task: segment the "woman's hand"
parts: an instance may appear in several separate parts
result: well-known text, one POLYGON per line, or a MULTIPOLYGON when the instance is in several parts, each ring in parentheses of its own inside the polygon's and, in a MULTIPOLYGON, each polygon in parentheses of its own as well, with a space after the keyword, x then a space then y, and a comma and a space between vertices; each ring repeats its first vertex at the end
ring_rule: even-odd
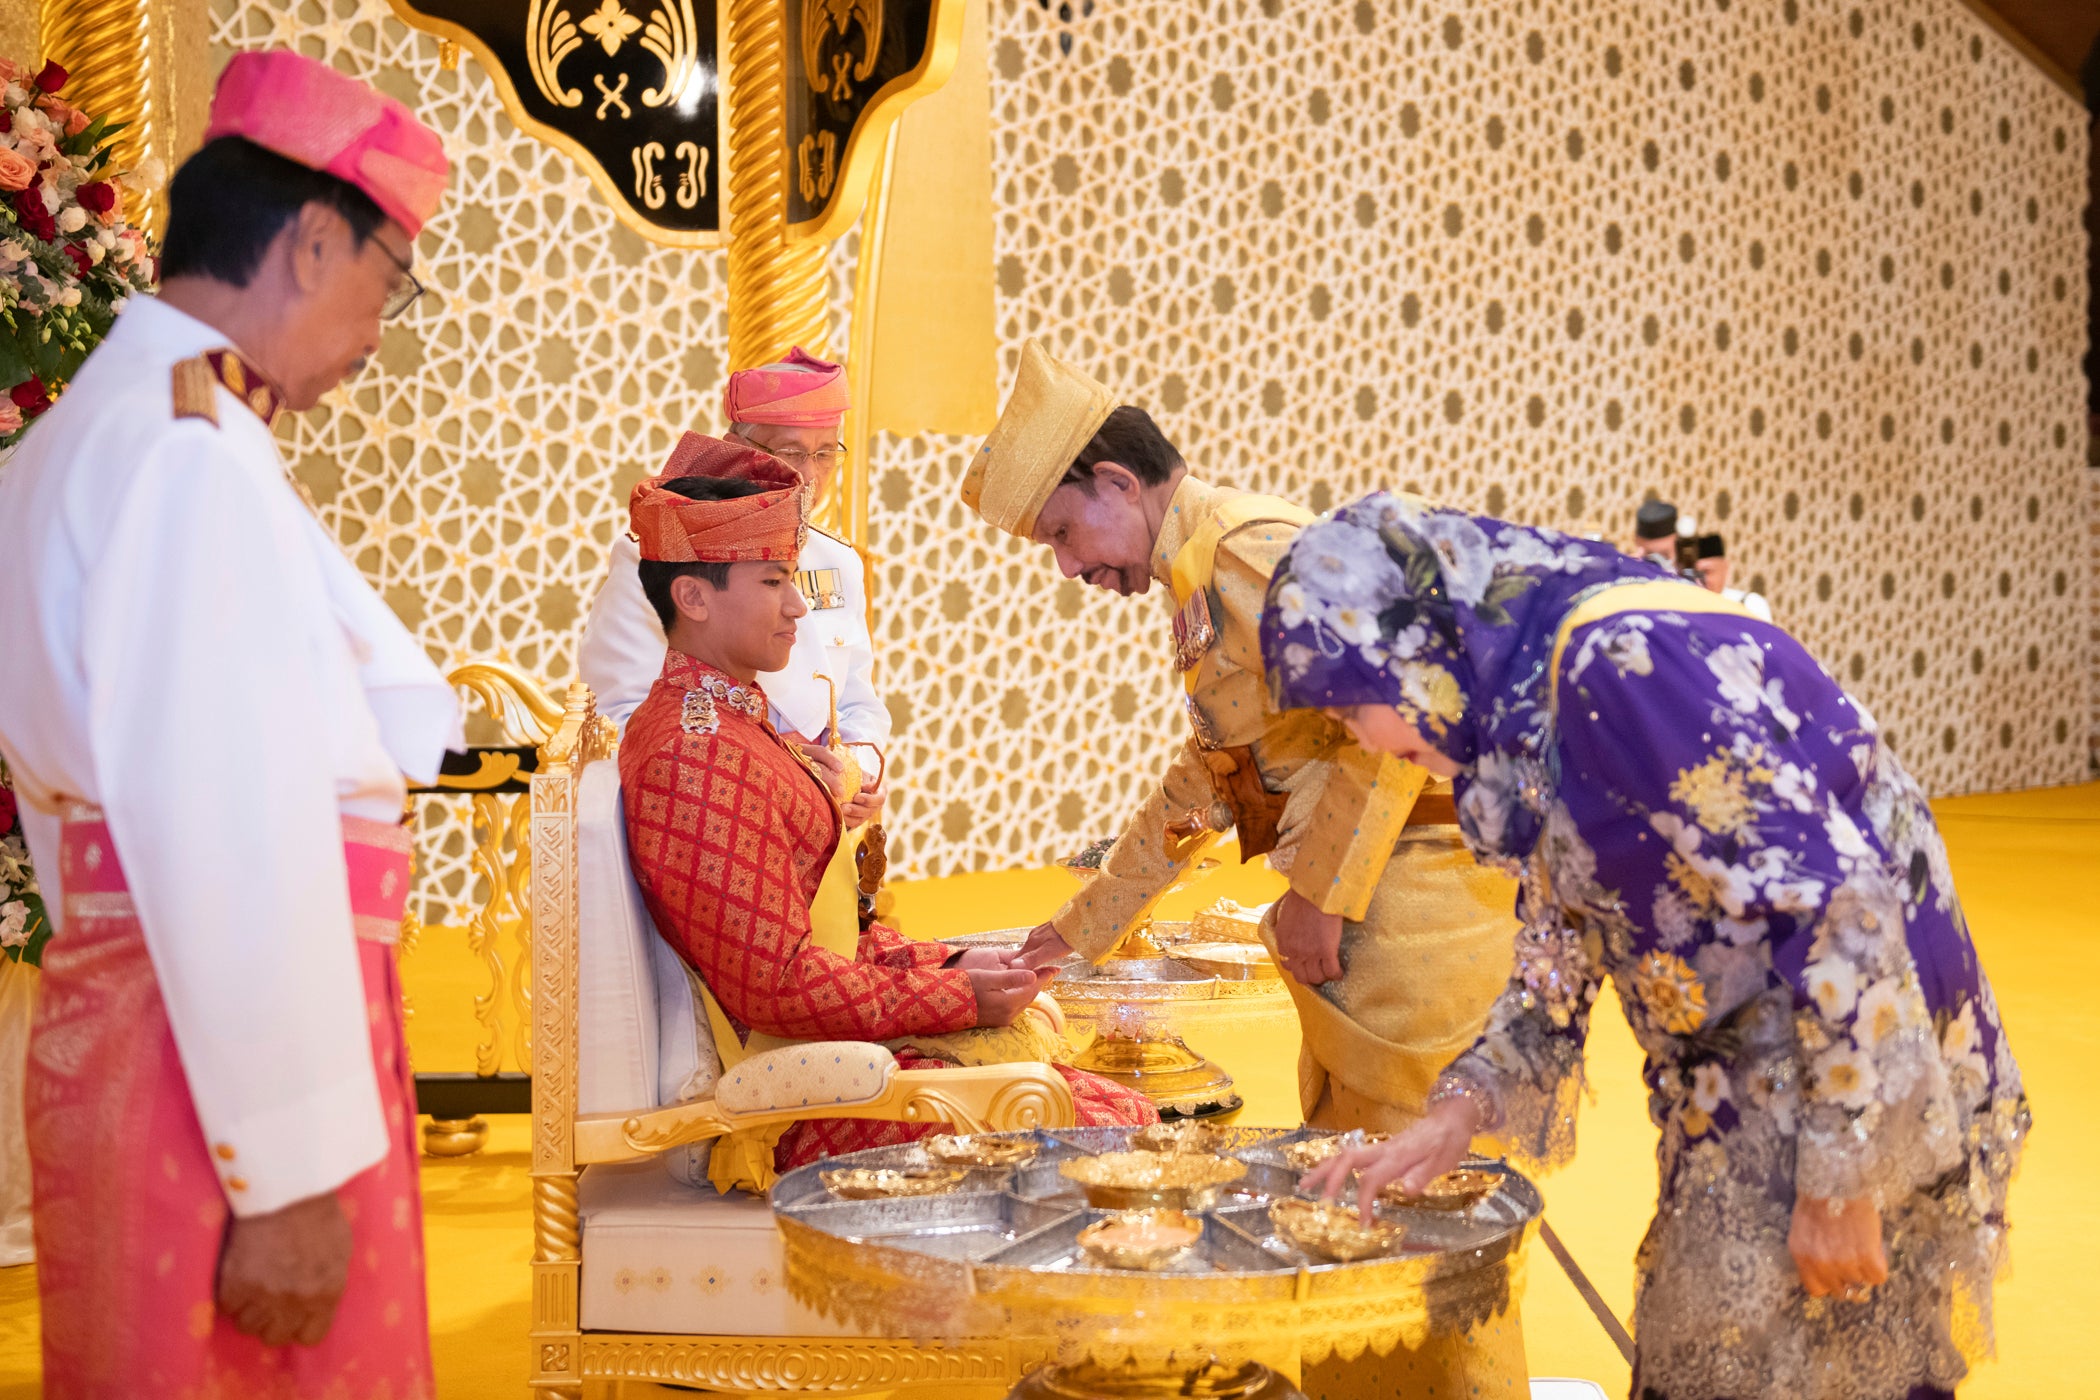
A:
POLYGON ((1831 1199, 1799 1197, 1794 1208, 1788 1244, 1806 1292, 1815 1297, 1833 1296, 1849 1301, 1862 1301, 1870 1290, 1886 1281, 1888 1274, 1879 1209, 1871 1198, 1831 1199))
POLYGON ((1352 1172, 1358 1173, 1358 1199, 1361 1217, 1369 1224, 1379 1191, 1396 1180, 1407 1194, 1417 1195, 1437 1177, 1457 1166, 1466 1156, 1478 1124, 1477 1107, 1463 1096, 1434 1103, 1420 1121, 1381 1144, 1344 1150, 1303 1177, 1300 1185, 1332 1201, 1352 1172))

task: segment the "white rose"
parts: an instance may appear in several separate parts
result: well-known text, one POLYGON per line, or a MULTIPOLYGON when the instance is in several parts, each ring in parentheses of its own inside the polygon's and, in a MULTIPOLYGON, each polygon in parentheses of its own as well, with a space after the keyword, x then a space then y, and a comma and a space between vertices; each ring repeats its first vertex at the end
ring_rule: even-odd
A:
POLYGON ((86 210, 75 203, 66 208, 57 215, 56 221, 60 231, 68 234, 78 232, 86 225, 88 218, 86 210))
POLYGON ((57 302, 60 306, 70 308, 79 306, 83 297, 79 286, 69 286, 57 295, 57 302))
POLYGON ((85 245, 89 258, 91 266, 98 266, 108 257, 108 253, 104 246, 99 241, 90 241, 85 245))

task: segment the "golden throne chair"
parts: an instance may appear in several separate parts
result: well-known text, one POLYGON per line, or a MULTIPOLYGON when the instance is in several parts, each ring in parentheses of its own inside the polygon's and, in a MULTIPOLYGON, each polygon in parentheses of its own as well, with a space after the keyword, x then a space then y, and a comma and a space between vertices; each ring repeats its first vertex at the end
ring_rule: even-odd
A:
POLYGON ((705 1153, 715 1138, 736 1129, 842 1116, 955 1124, 960 1132, 1070 1126, 1075 1112, 1066 1082, 1043 1063, 905 1072, 882 1046, 849 1042, 793 1047, 748 1060, 724 1078, 710 1043, 698 1037, 689 984, 675 955, 654 931, 628 868, 612 724, 596 716, 588 687, 573 684, 531 782, 532 1057, 534 1222, 531 1385, 543 1396, 614 1392, 629 1378, 736 1393, 906 1391, 917 1396, 1001 1393, 1042 1355, 1026 1341, 991 1338, 944 1344, 859 1335, 805 1308, 786 1293, 780 1238, 764 1198, 743 1193, 720 1195, 707 1183, 705 1153))

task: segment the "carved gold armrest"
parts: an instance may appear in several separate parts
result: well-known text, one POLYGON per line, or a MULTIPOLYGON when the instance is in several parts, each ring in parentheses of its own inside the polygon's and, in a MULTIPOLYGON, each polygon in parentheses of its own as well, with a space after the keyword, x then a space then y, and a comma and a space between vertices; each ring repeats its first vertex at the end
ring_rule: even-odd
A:
POLYGON ((880 1090, 871 1097, 848 1103, 817 1103, 740 1112, 725 1109, 712 1097, 641 1113, 583 1115, 576 1120, 574 1159, 577 1165, 634 1160, 746 1128, 761 1128, 819 1118, 856 1118, 913 1123, 948 1123, 963 1132, 998 1132, 1073 1126, 1077 1118, 1069 1085, 1055 1069, 1043 1062, 927 1070, 891 1070, 880 1090))

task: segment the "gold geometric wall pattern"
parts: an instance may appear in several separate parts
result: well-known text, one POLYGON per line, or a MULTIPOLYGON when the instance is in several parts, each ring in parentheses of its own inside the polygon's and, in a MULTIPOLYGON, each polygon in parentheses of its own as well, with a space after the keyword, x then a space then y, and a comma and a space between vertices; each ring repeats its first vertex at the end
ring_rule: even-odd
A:
MULTIPOLYGON (((1468 4, 1107 1, 1064 23, 1034 0, 997 0, 991 37, 1001 370, 1037 335, 1154 410, 1200 474, 1325 506, 1385 484, 1564 529, 1620 533, 1651 490, 1728 535, 1738 570, 1890 730, 1905 761, 1939 793, 2072 780, 2084 773, 2087 673, 2081 653, 2085 114, 1954 1, 1480 0, 1468 4)), ((222 46, 290 41, 413 100, 444 134, 459 172, 423 253, 445 298, 398 333, 346 403, 291 430, 292 451, 346 543, 446 664, 499 653, 550 677, 571 672, 578 624, 633 481, 686 425, 715 430, 724 280, 717 256, 654 248, 625 233, 571 162, 513 130, 477 66, 440 72, 435 42, 402 29, 376 0, 281 10, 262 0, 214 0, 222 46)), ((953 496, 973 441, 877 441, 871 526, 881 678, 899 720, 892 832, 903 876, 1036 862, 1115 829, 1181 732, 1158 599, 1113 600, 1057 579, 1046 554, 991 535, 953 496)), ((833 255, 841 295, 853 246, 833 255)))

